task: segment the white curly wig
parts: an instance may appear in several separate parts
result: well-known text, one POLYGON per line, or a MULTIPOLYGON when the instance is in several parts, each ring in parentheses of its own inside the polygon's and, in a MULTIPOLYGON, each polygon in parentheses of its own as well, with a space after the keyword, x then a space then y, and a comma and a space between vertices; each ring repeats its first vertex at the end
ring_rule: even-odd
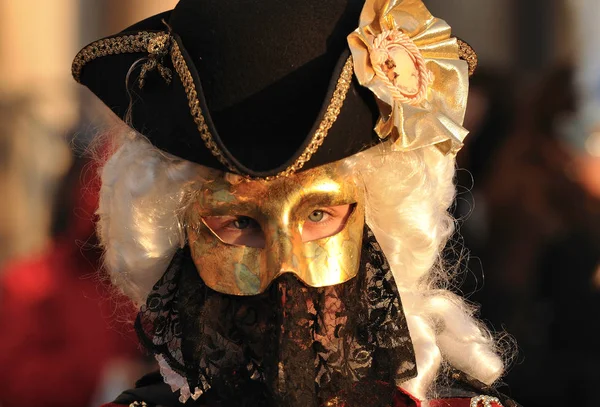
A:
MULTIPOLYGON (((455 161, 453 157, 443 155, 433 146, 410 152, 392 152, 383 144, 344 160, 358 181, 363 183, 366 191, 366 221, 378 240, 391 266, 402 300, 417 360, 418 376, 400 386, 423 401, 433 396, 433 385, 444 366, 454 367, 487 384, 495 382, 503 373, 504 365, 492 336, 473 316, 474 309, 461 298, 447 289, 450 277, 443 267, 441 252, 454 230, 454 220, 447 211, 454 198, 455 188, 453 181, 455 161)), ((143 304, 152 287, 165 271, 175 251, 185 243, 185 212, 188 206, 188 198, 210 171, 204 167, 171 156, 155 148, 143 136, 124 130, 114 138, 114 151, 102 168, 98 227, 100 242, 105 252, 104 263, 113 283, 138 305, 143 304)))

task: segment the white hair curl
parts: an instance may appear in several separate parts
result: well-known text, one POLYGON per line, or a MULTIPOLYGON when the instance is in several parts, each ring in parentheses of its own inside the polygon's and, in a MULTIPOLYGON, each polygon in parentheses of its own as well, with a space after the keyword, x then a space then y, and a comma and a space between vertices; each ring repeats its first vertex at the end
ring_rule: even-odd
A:
MULTIPOLYGON (((417 359, 418 376, 400 385, 422 401, 432 396, 431 389, 444 364, 456 368, 487 384, 491 384, 503 374, 504 366, 491 334, 472 316, 474 311, 464 300, 447 289, 449 276, 442 266, 441 251, 454 230, 454 220, 447 211, 454 198, 454 158, 441 154, 434 146, 410 152, 393 152, 383 145, 345 159, 366 190, 366 222, 374 233, 390 264, 400 292, 417 359)), ((186 243, 183 220, 191 187, 196 187, 204 167, 168 155, 154 147, 143 137, 129 132, 127 136, 121 137, 114 153, 102 168, 98 227, 100 240, 105 252, 104 262, 113 282, 138 305, 142 304, 154 284, 164 272, 176 249, 186 243)))

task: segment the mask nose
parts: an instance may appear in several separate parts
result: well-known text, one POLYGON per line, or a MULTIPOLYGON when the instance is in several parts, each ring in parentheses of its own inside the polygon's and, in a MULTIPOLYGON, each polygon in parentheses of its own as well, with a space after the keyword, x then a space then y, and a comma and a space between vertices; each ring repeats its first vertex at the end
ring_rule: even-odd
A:
POLYGON ((279 227, 275 232, 274 230, 267 239, 270 243, 267 250, 269 275, 271 281, 281 275, 287 273, 292 273, 298 275, 300 264, 299 255, 302 245, 302 240, 300 234, 279 227))

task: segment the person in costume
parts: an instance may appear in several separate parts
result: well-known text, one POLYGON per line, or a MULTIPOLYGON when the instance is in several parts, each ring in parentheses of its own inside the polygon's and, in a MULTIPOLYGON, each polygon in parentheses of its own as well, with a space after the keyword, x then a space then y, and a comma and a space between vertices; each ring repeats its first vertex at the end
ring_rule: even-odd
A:
POLYGON ((98 227, 107 269, 114 283, 141 308, 135 324, 142 345, 155 356, 161 371, 140 379, 135 389, 124 392, 113 405, 179 406, 516 406, 491 387, 505 370, 491 334, 473 318, 473 309, 446 288, 449 279, 440 254, 455 225, 447 211, 453 200, 455 155, 467 133, 461 125, 465 112, 469 73, 476 66, 476 56, 467 44, 453 37, 446 22, 432 16, 420 0, 259 0, 181 0, 173 10, 147 19, 115 35, 90 44, 77 55, 72 67, 75 79, 89 88, 132 128, 118 132, 112 140, 113 151, 102 169, 98 227))

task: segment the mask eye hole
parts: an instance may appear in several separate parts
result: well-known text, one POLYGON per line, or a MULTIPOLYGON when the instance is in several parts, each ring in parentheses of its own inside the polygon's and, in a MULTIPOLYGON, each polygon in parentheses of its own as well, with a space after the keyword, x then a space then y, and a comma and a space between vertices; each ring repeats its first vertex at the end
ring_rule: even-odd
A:
POLYGON ((258 226, 255 221, 251 218, 243 216, 239 217, 231 223, 231 227, 232 227, 238 230, 242 230, 254 228, 258 226))
POLYGON ((228 244, 252 247, 257 248, 264 248, 265 244, 265 236, 263 231, 257 221, 252 218, 245 216, 210 216, 202 218, 205 224, 221 241, 228 244))
POLYGON ((354 210, 356 204, 348 204, 344 205, 317 208, 308 214, 302 226, 302 241, 307 242, 327 237, 333 236, 343 230, 350 216, 354 210))
POLYGON ((326 214, 327 213, 322 210, 315 210, 309 214, 308 217, 308 221, 312 222, 313 223, 321 222, 325 217, 326 214))

